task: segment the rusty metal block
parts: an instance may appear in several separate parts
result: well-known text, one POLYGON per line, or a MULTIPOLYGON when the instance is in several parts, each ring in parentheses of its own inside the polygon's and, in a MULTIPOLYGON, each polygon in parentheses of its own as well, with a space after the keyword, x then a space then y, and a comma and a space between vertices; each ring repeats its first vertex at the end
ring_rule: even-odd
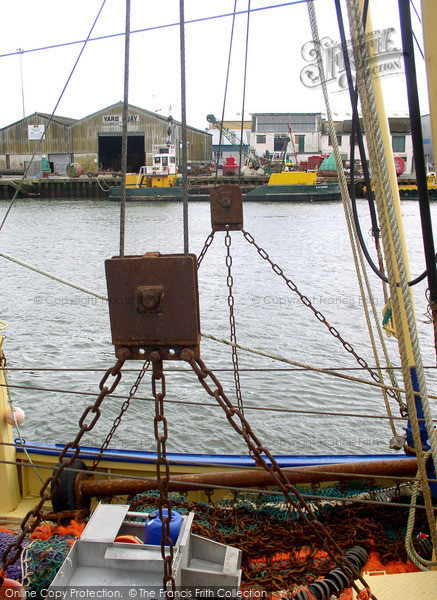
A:
POLYGON ((115 257, 105 262, 112 339, 116 352, 122 348, 128 348, 133 359, 149 360, 151 352, 158 350, 163 359, 180 359, 180 353, 185 348, 189 348, 199 357, 200 333, 200 323, 196 256, 179 254, 165 255, 151 253, 140 256, 115 257))
POLYGON ((227 184, 223 184, 210 190, 210 201, 212 229, 215 231, 240 230, 243 228, 243 217, 242 192, 239 186, 227 184))

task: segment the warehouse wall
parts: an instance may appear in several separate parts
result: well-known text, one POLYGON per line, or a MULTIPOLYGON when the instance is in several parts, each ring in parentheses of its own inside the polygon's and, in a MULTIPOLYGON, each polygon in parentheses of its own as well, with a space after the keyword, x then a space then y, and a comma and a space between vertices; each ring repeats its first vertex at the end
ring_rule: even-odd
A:
MULTIPOLYGON (((58 154, 68 154, 72 161, 82 164, 85 171, 96 171, 98 167, 98 142, 99 134, 122 135, 122 121, 123 103, 119 102, 79 120, 65 119, 53 120, 38 149, 38 161, 42 155, 58 154)), ((5 172, 11 171, 24 172, 24 166, 31 158, 40 141, 36 139, 29 139, 30 134, 36 137, 49 122, 49 116, 42 113, 36 113, 0 130, 0 171, 5 172)), ((151 153, 154 144, 160 144, 166 141, 169 124, 167 118, 130 104, 128 114, 128 133, 136 133, 144 135, 145 154, 151 153)), ((188 161, 212 161, 212 138, 207 132, 188 127, 187 134, 188 161)), ((172 140, 178 149, 181 138, 181 124, 174 122, 172 140)))

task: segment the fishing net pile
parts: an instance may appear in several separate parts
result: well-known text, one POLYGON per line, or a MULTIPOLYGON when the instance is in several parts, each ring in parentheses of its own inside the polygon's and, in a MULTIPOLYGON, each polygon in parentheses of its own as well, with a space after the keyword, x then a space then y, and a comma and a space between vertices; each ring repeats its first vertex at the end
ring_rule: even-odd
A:
MULTIPOLYGON (((46 591, 65 559, 75 540, 79 538, 86 524, 72 521, 68 526, 61 526, 48 522, 44 522, 33 532, 30 541, 23 541, 23 551, 20 560, 8 568, 7 577, 22 582, 26 590, 28 596, 38 600, 45 597, 46 591)), ((12 533, 0 532, 0 549, 2 545, 3 537, 7 535, 16 538, 12 533)))
MULTIPOLYGON (((301 520, 297 512, 290 510, 280 495, 256 494, 238 494, 232 499, 224 499, 214 503, 190 502, 183 494, 173 493, 168 496, 175 510, 183 514, 194 511, 193 533, 242 549, 242 587, 251 590, 285 591, 294 592, 297 587, 309 584, 328 574, 335 566, 312 529, 301 520)), ((388 572, 402 572, 419 570, 407 558, 404 542, 409 509, 392 506, 342 502, 342 498, 360 498, 364 495, 369 496, 369 489, 361 484, 351 484, 347 486, 335 486, 313 490, 317 499, 311 501, 311 508, 344 552, 357 545, 369 552, 368 570, 384 570, 388 572)), ((131 501, 131 510, 148 512, 158 508, 158 493, 154 491, 137 495, 131 501)), ((429 533, 424 511, 417 511, 415 533, 429 533)), ((372 497, 385 494, 385 490, 379 489, 371 492, 372 497)))
MULTIPOLYGON (((11 543, 15 543, 18 537, 18 534, 15 534, 4 528, 0 528, 0 557, 2 556, 11 543)), ((21 563, 22 562, 18 561, 11 565, 7 569, 7 577, 14 580, 19 581, 22 579, 22 574, 21 563)), ((23 540, 23 547, 27 546, 29 542, 27 540, 23 540)))
MULTIPOLYGON (((297 588, 308 585, 326 576, 335 566, 312 529, 300 519, 298 513, 284 502, 280 494, 243 493, 214 502, 192 502, 185 494, 171 493, 169 497, 173 508, 183 515, 194 511, 193 533, 242 550, 242 588, 246 590, 281 591, 282 596, 292 597, 297 588)), ((408 509, 403 507, 359 503, 363 498, 386 499, 391 498, 392 491, 379 488, 371 491, 360 483, 314 489, 310 507, 344 552, 361 545, 370 555, 364 571, 402 572, 419 570, 407 559, 404 543, 408 509), (355 502, 344 502, 347 498, 355 502)), ((66 557, 73 543, 82 533, 86 523, 71 522, 70 526, 62 527, 49 523, 41 523, 23 549, 21 559, 7 571, 9 577, 21 581, 35 600, 42 598, 66 557)), ((146 513, 157 509, 159 494, 154 490, 137 495, 129 501, 131 510, 146 513)), ((429 534, 424 511, 417 510, 415 534, 429 534)), ((12 533, 0 532, 0 550, 14 539, 12 533)))

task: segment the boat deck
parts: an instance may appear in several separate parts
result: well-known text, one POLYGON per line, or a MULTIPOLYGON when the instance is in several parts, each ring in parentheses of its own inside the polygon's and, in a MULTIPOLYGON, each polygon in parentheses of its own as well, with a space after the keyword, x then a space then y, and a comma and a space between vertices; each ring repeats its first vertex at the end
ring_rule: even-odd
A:
MULTIPOLYGON (((367 581, 371 587, 372 594, 379 600, 413 600, 435 600, 437 597, 437 571, 426 571, 428 572, 409 573, 393 574, 389 575, 385 574, 369 576, 365 575, 367 581)), ((357 598, 356 594, 354 593, 354 600, 357 598)))

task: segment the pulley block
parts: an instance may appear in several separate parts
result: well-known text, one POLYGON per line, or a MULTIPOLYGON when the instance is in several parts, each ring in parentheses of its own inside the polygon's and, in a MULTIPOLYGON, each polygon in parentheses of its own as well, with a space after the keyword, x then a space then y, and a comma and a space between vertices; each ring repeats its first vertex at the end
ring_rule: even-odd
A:
POLYGON ((213 231, 240 230, 243 228, 243 206, 242 191, 239 186, 228 184, 224 184, 211 189, 210 194, 210 199, 211 221, 213 231))
POLYGON ((148 253, 141 256, 114 257, 105 262, 112 339, 117 357, 122 350, 127 348, 130 353, 129 358, 145 360, 151 359, 152 352, 158 351, 161 358, 179 360, 182 350, 188 348, 192 350, 197 358, 200 354, 200 325, 197 271, 197 260, 195 255, 148 253))

